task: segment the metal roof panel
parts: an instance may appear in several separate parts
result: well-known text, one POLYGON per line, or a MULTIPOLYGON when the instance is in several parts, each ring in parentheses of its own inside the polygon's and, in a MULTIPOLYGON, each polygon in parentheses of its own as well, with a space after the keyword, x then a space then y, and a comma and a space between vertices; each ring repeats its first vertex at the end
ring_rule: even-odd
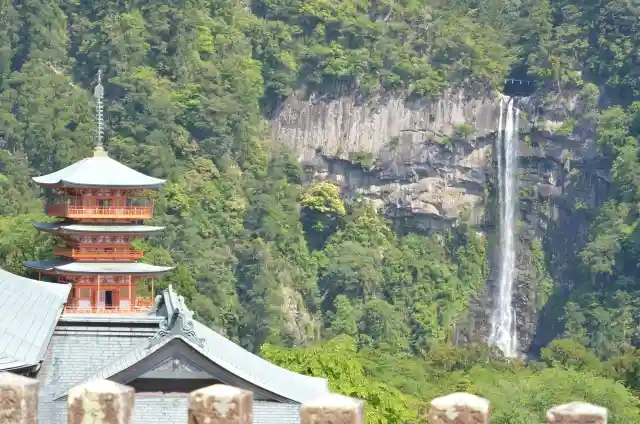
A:
POLYGON ((79 224, 68 222, 37 222, 33 224, 35 228, 41 231, 50 232, 79 233, 122 233, 126 234, 137 233, 153 233, 162 231, 167 227, 161 226, 154 226, 131 224, 79 224))
POLYGON ((38 281, 19 276, 0 269, 0 308, 3 312, 0 321, 0 359, 0 370, 16 368, 20 364, 20 366, 32 366, 37 364, 43 359, 45 351, 70 290, 69 285, 51 283, 38 281))
POLYGON ((163 266, 159 266, 137 262, 79 262, 62 259, 47 259, 49 260, 25 261, 24 265, 28 268, 40 271, 55 271, 72 274, 76 273, 111 274, 153 274, 167 272, 175 267, 163 266))
POLYGON ((81 160, 73 164, 53 173, 33 178, 36 183, 44 185, 54 185, 59 184, 71 186, 100 187, 143 188, 158 188, 164 184, 165 180, 160 179, 148 176, 137 171, 107 156, 93 156, 81 160))

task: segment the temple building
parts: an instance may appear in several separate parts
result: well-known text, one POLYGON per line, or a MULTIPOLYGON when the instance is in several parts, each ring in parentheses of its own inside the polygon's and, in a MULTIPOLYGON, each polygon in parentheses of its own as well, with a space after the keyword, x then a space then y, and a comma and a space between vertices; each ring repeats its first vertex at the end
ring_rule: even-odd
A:
POLYGON ((143 252, 132 248, 132 242, 137 238, 162 231, 163 227, 143 225, 143 221, 153 217, 153 203, 148 192, 165 184, 162 180, 144 175, 110 158, 102 146, 98 145, 95 149, 93 155, 54 173, 33 178, 46 192, 45 215, 63 219, 52 223, 34 223, 37 230, 51 232, 62 240, 62 244, 54 250, 57 259, 24 262, 25 267, 46 275, 55 275, 56 281, 73 284, 66 310, 80 312, 99 309, 114 311, 138 310, 152 305, 154 286, 152 281, 151 297, 141 298, 137 296, 137 283, 144 278, 152 278, 173 268, 146 264, 136 261, 142 258, 143 252))
POLYGON ((107 379, 131 386, 136 390, 134 420, 136 424, 182 424, 186 422, 188 392, 220 382, 254 392, 254 422, 258 424, 298 424, 300 404, 329 393, 327 380, 295 373, 274 365, 244 349, 195 319, 182 298, 170 286, 156 295, 152 278, 173 268, 140 263, 143 253, 132 249, 133 239, 162 231, 162 227, 144 225, 143 221, 152 217, 154 208, 148 191, 160 187, 165 181, 144 175, 110 158, 102 146, 102 87, 99 81, 96 91, 98 110, 98 143, 93 155, 59 171, 33 179, 46 191, 46 214, 59 220, 34 224, 38 230, 48 232, 63 241, 55 251, 56 259, 24 262, 28 269, 53 281, 25 278, 0 269, 0 371, 9 371, 37 378, 40 383, 39 423, 44 424, 62 424, 66 422, 67 394, 71 387, 95 379, 107 379), (143 279, 151 279, 151 297, 147 299, 136 294, 143 279))

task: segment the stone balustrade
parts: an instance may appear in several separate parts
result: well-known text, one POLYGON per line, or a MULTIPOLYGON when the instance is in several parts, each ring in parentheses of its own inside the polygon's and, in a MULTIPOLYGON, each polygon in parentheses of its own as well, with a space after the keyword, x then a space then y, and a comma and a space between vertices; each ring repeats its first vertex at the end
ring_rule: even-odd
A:
MULTIPOLYGON (((133 424, 134 389, 111 381, 98 380, 71 388, 68 398, 68 424, 133 424)), ((225 385, 212 385, 190 393, 188 404, 188 424, 251 424, 253 420, 253 392, 225 385)), ((0 373, 0 424, 36 424, 38 420, 38 406, 39 384, 36 380, 9 373, 0 373)), ((455 393, 432 400, 427 416, 429 424, 490 424, 490 401, 481 397, 466 393, 455 393)), ((336 394, 331 394, 302 405, 300 412, 300 424, 364 424, 364 401, 336 394)), ((547 413, 547 424, 607 424, 607 409, 586 403, 574 402, 551 408, 547 413)))

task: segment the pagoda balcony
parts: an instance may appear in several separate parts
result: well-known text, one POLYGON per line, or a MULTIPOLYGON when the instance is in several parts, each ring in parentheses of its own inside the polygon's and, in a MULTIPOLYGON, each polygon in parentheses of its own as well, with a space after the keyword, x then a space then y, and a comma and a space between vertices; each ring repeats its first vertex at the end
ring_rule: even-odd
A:
POLYGON ((72 248, 63 246, 54 249, 54 255, 65 257, 80 261, 132 261, 140 259, 144 256, 144 251, 127 248, 72 248))
POLYGON ((53 216, 74 219, 125 219, 138 220, 151 219, 153 216, 153 206, 76 206, 65 204, 47 204, 45 208, 45 213, 49 216, 53 216))
POLYGON ((77 314, 105 314, 109 315, 120 314, 139 314, 146 315, 151 310, 155 303, 152 298, 137 297, 133 306, 116 306, 102 305, 98 306, 92 305, 81 305, 78 301, 73 301, 66 305, 65 305, 63 313, 68 315, 77 314))

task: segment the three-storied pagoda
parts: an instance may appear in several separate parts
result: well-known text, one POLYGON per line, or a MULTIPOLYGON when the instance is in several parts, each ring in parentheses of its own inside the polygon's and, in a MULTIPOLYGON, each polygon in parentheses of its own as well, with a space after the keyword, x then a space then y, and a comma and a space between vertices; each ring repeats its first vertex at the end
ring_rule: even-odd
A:
POLYGON ((34 223, 38 230, 53 233, 63 241, 55 250, 56 259, 24 262, 25 266, 42 274, 55 275, 58 282, 73 284, 65 311, 72 312, 132 311, 152 307, 154 291, 152 282, 152 296, 148 298, 136 298, 136 282, 146 278, 154 278, 157 274, 169 271, 172 267, 156 266, 139 262, 144 253, 131 247, 134 239, 163 230, 165 227, 147 226, 142 222, 153 217, 153 202, 150 197, 150 190, 158 188, 164 184, 164 180, 151 177, 134 170, 109 157, 102 145, 103 124, 102 113, 102 100, 103 90, 99 75, 96 90, 98 130, 97 143, 93 155, 54 173, 32 179, 46 191, 45 215, 59 218, 58 222, 34 223))
POLYGON ((152 204, 146 194, 164 181, 143 175, 108 157, 101 146, 101 85, 98 83, 98 145, 93 156, 52 174, 34 178, 48 192, 46 211, 48 215, 63 218, 56 223, 36 223, 37 228, 60 236, 66 243, 55 251, 59 259, 28 262, 26 266, 39 272, 56 275, 58 283, 45 282, 22 277, 0 269, 0 370, 38 377, 40 384, 38 414, 40 424, 67 424, 68 391, 71 387, 93 380, 104 379, 131 386, 135 391, 133 424, 185 424, 188 420, 187 412, 188 392, 215 384, 226 384, 254 392, 253 424, 299 424, 300 404, 330 393, 327 379, 304 376, 279 367, 251 353, 197 320, 185 301, 170 285, 155 297, 153 307, 135 309, 135 283, 141 278, 171 269, 135 262, 142 254, 131 249, 131 239, 164 229, 142 225, 142 221, 152 215, 152 204), (99 311, 117 311, 122 313, 103 315, 99 311))

